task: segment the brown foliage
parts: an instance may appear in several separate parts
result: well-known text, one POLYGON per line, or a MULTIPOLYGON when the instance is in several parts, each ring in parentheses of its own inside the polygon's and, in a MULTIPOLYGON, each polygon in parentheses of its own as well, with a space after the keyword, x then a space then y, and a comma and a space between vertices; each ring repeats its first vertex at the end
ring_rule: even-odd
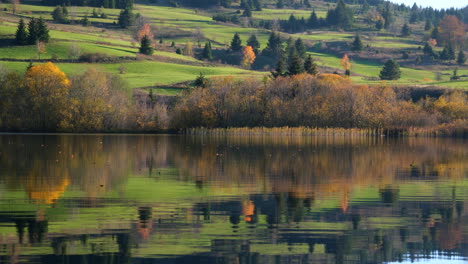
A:
POLYGON ((463 47, 463 45, 465 34, 465 26, 456 16, 452 15, 446 15, 439 25, 440 38, 439 42, 442 42, 442 44, 450 44, 456 47, 463 47))

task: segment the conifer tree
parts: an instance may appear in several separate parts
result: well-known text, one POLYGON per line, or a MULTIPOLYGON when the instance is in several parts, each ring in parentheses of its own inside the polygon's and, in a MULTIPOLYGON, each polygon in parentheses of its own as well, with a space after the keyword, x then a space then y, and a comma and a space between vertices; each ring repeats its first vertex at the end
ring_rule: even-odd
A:
POLYGON ((140 53, 147 55, 152 55, 154 51, 153 47, 152 47, 150 38, 146 35, 145 34, 141 40, 141 44, 139 49, 140 53))
POLYGON ((262 11, 262 0, 253 0, 253 6, 254 6, 256 11, 262 11))
POLYGON ((267 56, 272 56, 277 58, 281 55, 282 49, 282 45, 280 35, 274 32, 272 32, 269 37, 269 39, 267 45, 263 51, 262 50, 262 55, 267 56))
POLYGON ((118 19, 118 23, 121 28, 127 28, 133 24, 134 20, 134 16, 131 10, 132 9, 126 8, 120 12, 118 19))
POLYGON ((309 18, 307 22, 308 23, 308 27, 314 29, 314 28, 318 28, 319 26, 319 21, 317 16, 315 10, 313 10, 310 17, 309 18))
POLYGON ((352 42, 351 49, 353 51, 362 51, 363 47, 363 44, 359 35, 356 35, 354 41, 352 42))
POLYGON ((304 70, 308 73, 314 75, 316 75, 318 72, 318 67, 311 55, 309 55, 305 61, 304 66, 304 70))
POLYGON ((461 50, 460 50, 457 57, 457 64, 462 65, 466 62, 467 59, 465 53, 461 50))
POLYGON ((291 56, 288 66, 288 74, 291 75, 296 75, 304 72, 304 61, 300 58, 296 52, 294 52, 291 56))
POLYGON ((26 28, 26 26, 23 19, 20 19, 16 33, 15 37, 15 41, 17 45, 27 45, 28 43, 28 34, 26 28))
POLYGON ((301 38, 298 38, 295 42, 295 46, 297 53, 300 58, 304 58, 306 54, 307 50, 305 45, 301 38))
POLYGON ((212 51, 211 44, 212 43, 208 42, 207 43, 206 42, 203 50, 202 55, 202 56, 204 59, 211 60, 212 58, 212 51))
POLYGON ((43 18, 41 17, 40 17, 37 23, 38 37, 38 39, 39 41, 48 42, 50 38, 49 34, 49 30, 43 18))
POLYGON ((28 26, 28 44, 31 45, 35 45, 38 40, 38 30, 37 19, 33 18, 32 18, 29 23, 28 26))
POLYGON ((410 36, 411 32, 411 30, 409 26, 407 26, 409 25, 405 23, 402 28, 401 32, 401 36, 403 37, 407 37, 410 36))
POLYGON ((456 58, 455 54, 455 50, 453 48, 451 44, 449 44, 447 49, 448 53, 448 59, 451 60, 455 60, 456 58))
POLYGON ((250 5, 247 4, 244 10, 243 15, 245 17, 252 17, 252 11, 250 5))
POLYGON ((273 77, 278 78, 276 77, 283 76, 284 76, 286 72, 286 62, 284 56, 281 54, 278 59, 276 67, 274 72, 272 72, 273 77))
POLYGON ((284 8, 284 1, 282 0, 278 0, 276 4, 276 6, 279 10, 280 9, 284 8))
POLYGON ((238 33, 235 33, 235 34, 231 42, 231 50, 234 51, 240 51, 242 48, 242 42, 238 33))
POLYGON ((255 34, 252 34, 247 41, 247 45, 252 47, 253 50, 256 55, 259 53, 260 45, 260 44, 255 34))
POLYGON ((381 80, 397 80, 400 78, 401 74, 400 66, 399 65, 396 61, 392 60, 388 60, 384 65, 384 66, 379 75, 381 80))

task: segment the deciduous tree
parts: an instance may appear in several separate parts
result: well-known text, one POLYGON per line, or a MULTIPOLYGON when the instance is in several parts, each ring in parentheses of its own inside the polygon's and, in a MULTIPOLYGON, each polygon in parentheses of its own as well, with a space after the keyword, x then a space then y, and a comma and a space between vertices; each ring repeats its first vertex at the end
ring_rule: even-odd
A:
POLYGON ((243 67, 248 69, 249 67, 250 69, 251 64, 253 64, 256 58, 256 56, 251 46, 246 46, 243 51, 243 55, 242 64, 243 67))

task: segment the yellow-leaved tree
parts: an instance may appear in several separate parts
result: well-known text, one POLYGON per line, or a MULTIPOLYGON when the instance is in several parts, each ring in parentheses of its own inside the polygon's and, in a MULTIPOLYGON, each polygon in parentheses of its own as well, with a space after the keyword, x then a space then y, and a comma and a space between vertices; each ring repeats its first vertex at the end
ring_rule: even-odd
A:
POLYGON ((246 46, 243 51, 243 55, 242 64, 243 67, 248 69, 255 60, 256 58, 256 56, 254 52, 252 47, 250 46, 246 46))
POLYGON ((67 77, 57 66, 50 62, 34 66, 33 66, 28 69, 22 82, 22 85, 25 91, 25 99, 28 106, 29 113, 25 113, 24 118, 29 118, 31 122, 24 122, 31 126, 30 129, 44 131, 55 131, 58 127, 59 122, 62 120, 68 110, 68 98, 70 83, 69 79, 67 77))
POLYGON ((347 54, 345 54, 340 61, 340 64, 345 71, 350 70, 351 66, 351 63, 350 62, 347 54))

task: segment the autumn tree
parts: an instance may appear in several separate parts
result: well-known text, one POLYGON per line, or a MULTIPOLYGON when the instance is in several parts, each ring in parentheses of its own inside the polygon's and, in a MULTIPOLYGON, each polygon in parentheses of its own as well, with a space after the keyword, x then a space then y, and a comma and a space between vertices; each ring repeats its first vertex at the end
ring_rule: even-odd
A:
POLYGON ((384 65, 384 66, 379 75, 381 80, 397 80, 400 78, 401 74, 400 66, 399 65, 396 61, 392 60, 388 60, 384 65))
POLYGON ((150 38, 146 35, 144 35, 142 39, 140 44, 141 44, 139 49, 140 53, 147 55, 152 55, 154 51, 154 49, 152 46, 152 44, 150 38))
POLYGON ((49 63, 33 66, 27 70, 25 77, 22 83, 26 94, 29 112, 26 115, 30 122, 28 122, 32 129, 43 131, 54 131, 57 129, 60 122, 66 114, 66 110, 69 103, 67 99, 69 93, 70 81, 60 69, 52 63, 48 62, 49 63))
POLYGON ((41 54, 43 54, 47 53, 46 46, 45 42, 41 41, 38 41, 36 44, 36 51, 38 55, 39 61, 41 58, 41 54))
POLYGON ((76 43, 72 43, 69 47, 68 50, 67 55, 70 59, 75 60, 81 55, 81 49, 76 43))
POLYGON ((456 16, 452 15, 446 15, 439 24, 439 35, 438 42, 442 45, 446 45, 450 44, 454 47, 463 47, 465 34, 465 26, 456 16))
POLYGON ((12 13, 15 14, 20 11, 20 1, 18 0, 10 0, 11 5, 12 13))
POLYGON ((349 75, 350 70, 351 66, 351 64, 349 60, 349 58, 347 54, 346 54, 341 58, 340 63, 341 66, 345 72, 346 75, 349 75))
POLYGON ((252 65, 256 58, 256 56, 251 46, 246 46, 243 51, 243 55, 242 64, 243 67, 248 69, 252 65))
POLYGON ((28 33, 26 29, 26 26, 23 19, 20 19, 16 33, 15 37, 15 41, 17 45, 24 45, 28 44, 28 33))
POLYGON ((187 42, 185 45, 185 46, 182 51, 183 55, 188 56, 193 56, 193 44, 191 42, 187 42))
POLYGON ((151 32, 151 28, 149 24, 144 24, 137 33, 137 40, 140 41, 142 40, 144 36, 146 36, 151 40, 155 39, 154 38, 154 34, 151 32))

